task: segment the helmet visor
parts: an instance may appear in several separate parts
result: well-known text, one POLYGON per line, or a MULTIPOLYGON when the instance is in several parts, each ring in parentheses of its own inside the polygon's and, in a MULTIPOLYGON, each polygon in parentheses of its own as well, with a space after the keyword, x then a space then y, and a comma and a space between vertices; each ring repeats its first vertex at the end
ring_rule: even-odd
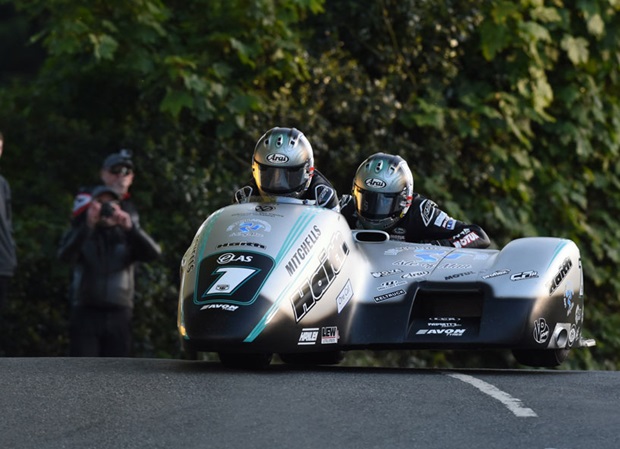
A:
POLYGON ((371 192, 356 186, 353 190, 357 212, 360 216, 370 220, 379 220, 392 217, 402 209, 400 195, 399 193, 391 193, 371 192))
POLYGON ((292 167, 276 167, 263 165, 256 162, 256 166, 258 166, 258 173, 256 177, 256 181, 260 190, 274 195, 283 194, 300 191, 304 186, 307 180, 306 173, 306 164, 292 167))

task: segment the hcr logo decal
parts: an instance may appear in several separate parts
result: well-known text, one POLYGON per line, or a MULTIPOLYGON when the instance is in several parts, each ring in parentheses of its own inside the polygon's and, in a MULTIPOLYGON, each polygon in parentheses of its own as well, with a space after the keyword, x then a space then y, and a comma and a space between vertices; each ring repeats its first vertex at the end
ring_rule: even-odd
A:
POLYGON ((334 281, 340 272, 346 258, 350 251, 340 232, 337 232, 332 238, 328 247, 319 255, 319 265, 313 274, 306 279, 302 283, 291 296, 291 301, 293 306, 296 322, 300 321, 322 297, 325 292, 334 281))

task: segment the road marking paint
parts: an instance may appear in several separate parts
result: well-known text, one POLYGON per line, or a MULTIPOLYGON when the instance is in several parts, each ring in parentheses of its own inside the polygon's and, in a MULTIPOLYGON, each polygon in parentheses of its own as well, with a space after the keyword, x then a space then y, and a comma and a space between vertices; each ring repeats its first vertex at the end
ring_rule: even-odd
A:
POLYGON ((443 373, 449 376, 469 384, 475 387, 484 393, 499 401, 507 407, 512 413, 518 417, 536 417, 538 416, 531 408, 525 407, 520 399, 512 397, 511 395, 499 389, 493 385, 471 376, 463 374, 449 373, 443 373))

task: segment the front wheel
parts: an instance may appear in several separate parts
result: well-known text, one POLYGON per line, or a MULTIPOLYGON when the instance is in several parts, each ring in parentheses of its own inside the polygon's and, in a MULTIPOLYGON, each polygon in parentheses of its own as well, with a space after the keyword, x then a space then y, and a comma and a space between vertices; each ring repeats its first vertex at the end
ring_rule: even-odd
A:
POLYGON ((268 353, 218 353, 221 362, 225 367, 239 369, 263 369, 270 365, 272 358, 272 354, 268 353))
POLYGON ((512 352, 517 362, 523 365, 535 367, 555 367, 560 365, 565 361, 569 354, 570 350, 568 349, 548 349, 544 350, 513 350, 512 352))

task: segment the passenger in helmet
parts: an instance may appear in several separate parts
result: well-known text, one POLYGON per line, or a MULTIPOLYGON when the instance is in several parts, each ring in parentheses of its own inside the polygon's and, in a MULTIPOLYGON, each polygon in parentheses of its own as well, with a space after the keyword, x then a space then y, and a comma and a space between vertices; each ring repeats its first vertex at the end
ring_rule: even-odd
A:
POLYGON ((392 240, 419 243, 427 243, 444 246, 475 248, 487 248, 491 243, 486 233, 480 226, 463 222, 453 218, 439 208, 436 203, 414 191, 414 182, 412 174, 405 160, 399 156, 382 153, 376 153, 368 158, 358 167, 353 182, 351 195, 343 195, 341 202, 341 212, 346 218, 351 229, 375 229, 387 232, 392 240))
POLYGON ((294 128, 285 128, 275 127, 265 133, 257 142, 253 155, 252 164, 252 180, 244 187, 235 193, 235 202, 247 202, 251 196, 273 197, 278 196, 290 197, 303 200, 315 200, 316 204, 339 211, 339 201, 335 190, 332 185, 314 166, 313 150, 310 143, 303 133, 294 128))

